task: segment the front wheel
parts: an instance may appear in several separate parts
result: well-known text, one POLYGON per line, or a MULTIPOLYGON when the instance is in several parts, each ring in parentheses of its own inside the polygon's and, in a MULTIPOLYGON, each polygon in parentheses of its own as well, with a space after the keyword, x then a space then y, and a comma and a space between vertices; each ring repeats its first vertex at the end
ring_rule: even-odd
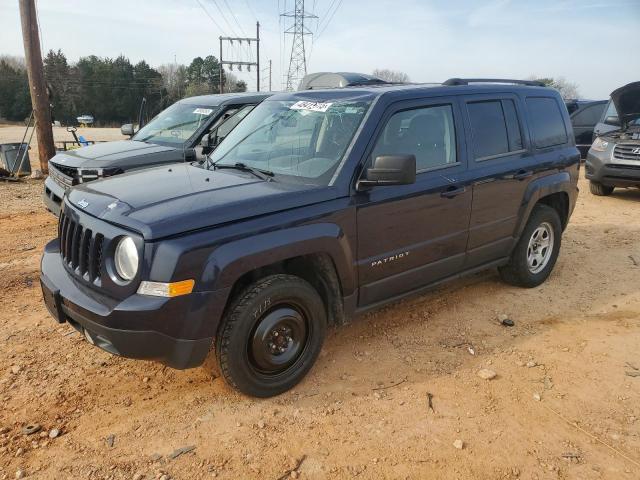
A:
POLYGON ((258 397, 270 397, 284 392, 296 385, 307 373, 319 355, 326 332, 326 310, 318 292, 305 280, 292 275, 279 274, 265 277, 247 288, 236 297, 225 315, 216 339, 216 356, 222 375, 231 386, 248 395, 258 397))
POLYGON ((513 285, 530 288, 538 286, 546 280, 552 271, 558 257, 561 241, 562 225, 557 211, 549 206, 540 204, 535 206, 520 238, 506 266, 499 268, 501 278, 506 282, 513 285))
POLYGON ((602 184, 592 181, 589 182, 590 191, 593 195, 600 196, 607 196, 612 194, 614 190, 614 187, 602 185, 602 184))

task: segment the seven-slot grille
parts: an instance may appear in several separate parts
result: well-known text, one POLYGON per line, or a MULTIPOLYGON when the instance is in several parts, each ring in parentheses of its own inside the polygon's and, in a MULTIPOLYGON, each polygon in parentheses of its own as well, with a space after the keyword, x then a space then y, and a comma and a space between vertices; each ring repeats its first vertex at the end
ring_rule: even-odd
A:
POLYGON ((52 166, 63 174, 69 177, 74 178, 76 177, 77 172, 77 168, 75 167, 71 167, 51 162, 52 166))
POLYGON ((66 265, 74 271, 75 273, 92 282, 100 279, 101 272, 104 236, 84 227, 63 212, 60 216, 58 237, 60 241, 60 250, 62 258, 66 265))
POLYGON ((640 160, 640 144, 619 144, 614 147, 613 157, 616 159, 629 160, 640 160))
POLYGON ((78 182, 77 175, 78 169, 74 167, 70 167, 50 162, 49 165, 50 165, 49 174, 54 180, 64 188, 67 188, 77 184, 78 182))

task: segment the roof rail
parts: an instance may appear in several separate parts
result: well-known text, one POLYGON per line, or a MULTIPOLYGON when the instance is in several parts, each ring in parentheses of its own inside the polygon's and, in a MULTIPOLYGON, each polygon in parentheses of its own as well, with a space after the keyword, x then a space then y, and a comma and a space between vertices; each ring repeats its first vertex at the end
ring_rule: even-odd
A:
POLYGON ((545 87, 546 85, 542 82, 535 80, 527 80, 505 79, 497 79, 475 78, 451 78, 442 83, 444 85, 451 86, 464 85, 468 85, 471 83, 494 83, 517 84, 523 85, 545 87))

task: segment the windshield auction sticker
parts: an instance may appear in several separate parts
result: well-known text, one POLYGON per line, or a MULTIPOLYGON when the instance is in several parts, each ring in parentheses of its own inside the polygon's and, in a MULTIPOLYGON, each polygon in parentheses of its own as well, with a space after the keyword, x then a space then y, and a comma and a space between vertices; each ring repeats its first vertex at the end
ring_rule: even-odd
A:
POLYGON ((290 109, 297 110, 303 110, 319 112, 326 112, 333 103, 323 103, 304 101, 298 101, 290 107, 290 109))
POLYGON ((192 112, 195 114, 205 115, 209 115, 211 114, 213 110, 212 109, 202 108, 197 108, 192 112))

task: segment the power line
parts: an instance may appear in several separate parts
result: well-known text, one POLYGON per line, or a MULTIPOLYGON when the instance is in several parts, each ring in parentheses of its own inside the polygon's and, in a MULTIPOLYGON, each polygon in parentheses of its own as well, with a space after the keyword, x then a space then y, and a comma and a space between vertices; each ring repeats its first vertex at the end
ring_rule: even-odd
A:
POLYGON ((226 36, 226 32, 224 30, 211 15, 201 2, 200 0, 196 0, 196 1, 204 12, 219 30, 226 36))
POLYGON ((255 12, 251 6, 249 0, 245 0, 245 4, 246 4, 249 10, 256 21, 258 21, 258 20, 257 16, 255 12))
POLYGON ((218 4, 216 0, 211 0, 216 7, 220 13, 223 19, 228 26, 230 31, 233 36, 237 37, 239 36, 234 30, 231 24, 218 4))
POLYGON ((326 29, 328 25, 329 25, 335 14, 340 7, 342 3, 343 0, 339 0, 339 1, 336 7, 331 15, 320 32, 317 33, 316 38, 316 42, 318 39, 326 29))
POLYGON ((235 14, 231 8, 230 8, 228 3, 227 0, 223 0, 224 3, 231 14, 236 24, 239 28, 241 33, 245 36, 247 36, 246 32, 244 30, 238 20, 235 14))

